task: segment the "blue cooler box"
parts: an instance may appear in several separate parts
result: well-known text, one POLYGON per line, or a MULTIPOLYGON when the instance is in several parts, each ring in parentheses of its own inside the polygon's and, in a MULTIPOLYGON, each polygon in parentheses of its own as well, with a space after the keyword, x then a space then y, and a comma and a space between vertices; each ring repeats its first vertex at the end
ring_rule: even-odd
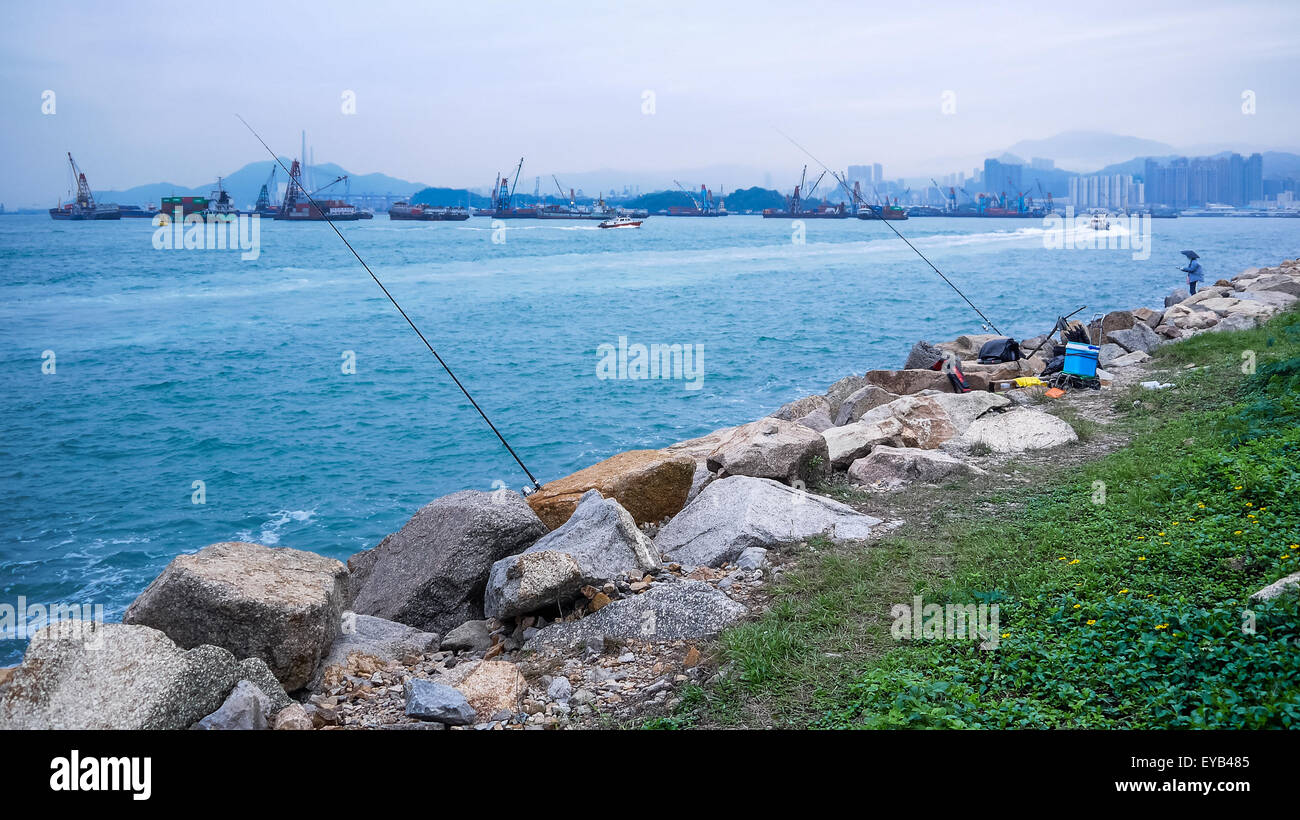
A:
POLYGON ((1067 343, 1063 369, 1065 373, 1083 378, 1095 378, 1098 364, 1099 346, 1076 343, 1067 343))

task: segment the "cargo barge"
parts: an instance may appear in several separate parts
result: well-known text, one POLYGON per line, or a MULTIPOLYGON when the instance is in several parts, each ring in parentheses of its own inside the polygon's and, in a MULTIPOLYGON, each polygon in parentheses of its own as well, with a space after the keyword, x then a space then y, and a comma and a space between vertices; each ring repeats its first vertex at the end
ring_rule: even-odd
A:
POLYGON ((102 204, 96 203, 85 176, 78 167, 69 151, 67 155, 77 190, 75 201, 49 209, 49 214, 52 219, 78 221, 119 220, 122 213, 116 204, 102 204))

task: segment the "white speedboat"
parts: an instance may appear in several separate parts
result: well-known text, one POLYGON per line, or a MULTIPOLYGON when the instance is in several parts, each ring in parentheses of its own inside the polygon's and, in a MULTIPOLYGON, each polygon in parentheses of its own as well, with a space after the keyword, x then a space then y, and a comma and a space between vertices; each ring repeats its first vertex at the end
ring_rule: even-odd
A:
POLYGON ((603 229, 606 228, 638 228, 642 225, 643 220, 625 216, 620 216, 615 218, 606 220, 599 223, 598 227, 603 229))
POLYGON ((1104 213, 1094 213, 1091 219, 1090 228, 1097 231, 1109 231, 1110 225, 1108 215, 1104 213))

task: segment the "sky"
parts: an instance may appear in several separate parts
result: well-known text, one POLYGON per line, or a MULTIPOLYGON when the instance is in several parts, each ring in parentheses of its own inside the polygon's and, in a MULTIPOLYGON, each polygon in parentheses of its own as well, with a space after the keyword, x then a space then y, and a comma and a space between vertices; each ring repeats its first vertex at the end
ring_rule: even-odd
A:
POLYGON ((175 3, 167 2, 62 3, 6 1, 0 13, 0 201, 9 207, 50 206, 69 188, 65 153, 71 151, 97 191, 158 182, 198 187, 267 155, 235 116, 240 113, 282 155, 296 155, 304 129, 319 161, 436 185, 484 187, 526 155, 525 178, 602 170, 667 173, 705 168, 736 178, 707 180, 724 187, 793 179, 807 158, 782 135, 788 134, 833 168, 880 161, 889 177, 962 171, 1020 141, 1078 129, 1136 136, 1183 147, 1300 151, 1300 2, 1146 2, 1142 3, 802 2, 456 2, 175 3), (1243 113, 1243 92, 1253 92, 1254 114, 1243 113), (343 110, 350 91, 355 113, 343 110))

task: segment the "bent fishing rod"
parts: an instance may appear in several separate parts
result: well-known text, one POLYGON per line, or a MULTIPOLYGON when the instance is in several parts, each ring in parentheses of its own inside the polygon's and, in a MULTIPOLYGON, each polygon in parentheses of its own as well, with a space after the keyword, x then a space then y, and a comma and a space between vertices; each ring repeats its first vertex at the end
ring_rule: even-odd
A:
MULTIPOLYGON (((534 491, 540 489, 541 485, 492 421, 418 327, 364 260, 323 210, 317 204, 305 187, 299 186, 308 203, 320 213, 331 228, 366 271, 401 315, 489 427, 532 483, 534 491)), ((237 117, 270 154, 278 166, 285 171, 286 176, 292 180, 292 175, 278 156, 242 116, 236 114, 237 117)))
MULTIPOLYGON (((1004 335, 990 319, 932 262, 886 219, 882 210, 879 221, 883 223, 910 248, 979 315, 985 324, 1000 336, 1004 335)), ((791 143, 835 178, 851 202, 859 203, 871 210, 870 206, 861 195, 854 192, 848 187, 847 182, 841 175, 827 166, 791 137, 778 129, 774 129, 791 143)))

